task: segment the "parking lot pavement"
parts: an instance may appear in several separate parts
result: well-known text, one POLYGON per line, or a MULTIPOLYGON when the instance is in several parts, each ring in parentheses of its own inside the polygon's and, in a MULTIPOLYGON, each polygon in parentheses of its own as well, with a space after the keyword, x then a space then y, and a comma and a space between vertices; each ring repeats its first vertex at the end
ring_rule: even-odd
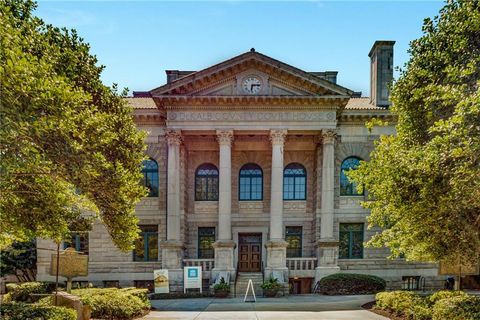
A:
POLYGON ((147 320, 168 319, 189 320, 201 320, 210 319, 227 320, 231 319, 238 320, 278 320, 289 319, 302 320, 307 319, 330 320, 381 320, 388 319, 361 308, 363 304, 374 300, 374 295, 340 296, 301 295, 276 298, 258 298, 256 303, 244 303, 242 298, 223 299, 209 298, 151 300, 151 304, 157 310, 152 312, 142 319, 147 320))

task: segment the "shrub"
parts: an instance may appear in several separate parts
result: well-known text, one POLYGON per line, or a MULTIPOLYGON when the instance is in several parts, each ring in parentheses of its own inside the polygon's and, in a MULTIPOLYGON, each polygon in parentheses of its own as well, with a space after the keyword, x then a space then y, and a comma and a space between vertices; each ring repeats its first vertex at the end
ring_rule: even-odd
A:
POLYGON ((385 280, 379 277, 371 275, 336 273, 320 279, 320 293, 328 295, 338 295, 361 294, 373 294, 385 290, 386 284, 385 280))
POLYGON ((8 293, 4 297, 4 301, 9 302, 14 302, 12 301, 21 302, 32 302, 31 294, 45 294, 50 293, 53 291, 55 284, 46 282, 27 282, 16 285, 8 285, 8 293))
POLYGON ((46 306, 34 304, 16 303, 3 303, 0 307, 1 320, 23 320, 27 319, 50 320, 76 320, 77 316, 75 310, 62 307, 46 306))
POLYGON ((401 314, 406 316, 407 318, 416 316, 420 319, 430 319, 430 311, 428 308, 428 306, 422 297, 415 293, 410 291, 393 291, 391 292, 381 292, 376 295, 376 305, 380 308, 389 310, 394 312, 395 314, 400 315, 401 314))
POLYGON ((81 301, 92 308, 92 318, 109 319, 127 319, 145 314, 150 308, 150 304, 146 296, 146 290, 135 289, 131 288, 125 289, 110 288, 100 289, 86 288, 88 289, 80 289, 72 290, 72 293, 80 297, 81 301))
POLYGON ((432 306, 438 301, 443 299, 450 298, 457 296, 466 296, 468 295, 464 292, 462 291, 458 291, 440 290, 442 291, 438 291, 428 297, 428 301, 432 306))
POLYGON ((476 320, 480 319, 480 297, 465 295, 461 295, 447 298, 437 301, 433 307, 433 320, 476 320))
POLYGON ((226 283, 225 279, 222 277, 220 280, 220 282, 214 285, 214 291, 230 291, 230 287, 228 283, 226 283))
POLYGON ((279 283, 277 278, 275 278, 271 277, 261 285, 261 288, 265 290, 277 290, 281 289, 281 284, 279 283))

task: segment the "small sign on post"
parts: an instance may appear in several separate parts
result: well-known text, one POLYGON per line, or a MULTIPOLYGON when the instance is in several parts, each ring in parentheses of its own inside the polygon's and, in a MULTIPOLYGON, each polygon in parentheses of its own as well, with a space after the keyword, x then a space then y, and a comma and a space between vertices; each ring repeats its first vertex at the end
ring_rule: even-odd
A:
POLYGON ((200 289, 200 293, 202 293, 202 267, 200 266, 187 266, 189 267, 184 267, 184 293, 186 293, 186 290, 192 288, 196 288, 200 289))
POLYGON ((51 258, 50 271, 51 275, 57 275, 57 261, 58 259, 58 275, 62 276, 67 278, 67 292, 71 293, 72 282, 72 278, 82 276, 88 276, 88 255, 84 255, 78 252, 73 248, 67 248, 64 252, 59 254, 57 259, 57 254, 52 254, 51 258))
POLYGON ((154 292, 157 293, 169 293, 169 283, 168 270, 166 269, 161 269, 157 270, 154 270, 154 292))

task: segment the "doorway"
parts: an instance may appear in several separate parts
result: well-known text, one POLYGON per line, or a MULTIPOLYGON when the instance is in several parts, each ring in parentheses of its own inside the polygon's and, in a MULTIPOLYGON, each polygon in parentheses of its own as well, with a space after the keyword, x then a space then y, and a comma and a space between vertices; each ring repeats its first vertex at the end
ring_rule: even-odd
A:
POLYGON ((262 237, 262 233, 239 233, 239 246, 238 250, 239 272, 261 272, 261 265, 262 237))

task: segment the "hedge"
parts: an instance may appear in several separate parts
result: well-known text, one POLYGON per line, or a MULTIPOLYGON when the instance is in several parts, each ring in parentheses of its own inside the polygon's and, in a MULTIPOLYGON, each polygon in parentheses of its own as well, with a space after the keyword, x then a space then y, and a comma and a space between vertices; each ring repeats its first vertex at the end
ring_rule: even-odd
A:
POLYGON ((371 275, 358 274, 336 273, 320 279, 320 293, 328 295, 344 295, 367 294, 373 294, 385 290, 386 285, 386 281, 379 277, 371 275))
POLYGON ((376 306, 382 309, 385 309, 390 311, 397 315, 404 315, 408 318, 421 319, 431 319, 431 312, 428 305, 424 299, 417 294, 413 292, 409 291, 393 291, 391 292, 381 292, 376 295, 376 306))
POLYGON ((75 310, 63 307, 46 306, 42 305, 21 303, 1 303, 0 308, 1 320, 24 320, 28 319, 43 320, 77 320, 77 315, 75 310))
POLYGON ((27 282, 19 284, 10 284, 7 286, 8 292, 4 297, 3 301, 8 302, 33 302, 31 294, 44 294, 51 293, 55 287, 55 283, 43 282, 27 282))
POLYGON ((111 288, 99 289, 88 288, 86 289, 80 289, 72 290, 72 294, 79 296, 81 300, 85 305, 89 305, 92 309, 92 318, 105 319, 128 319, 146 314, 150 308, 150 304, 147 297, 147 289, 128 288, 124 289, 111 288))
POLYGON ((453 297, 440 300, 436 302, 433 308, 433 314, 432 319, 435 320, 476 320, 480 319, 480 297, 475 296, 463 295, 453 297))
POLYGON ((401 315, 407 319, 424 320, 476 320, 480 319, 480 297, 470 296, 461 291, 440 291, 424 298, 414 292, 408 291, 393 291, 391 292, 381 292, 376 295, 376 307, 382 309, 386 310, 396 315, 401 315))

